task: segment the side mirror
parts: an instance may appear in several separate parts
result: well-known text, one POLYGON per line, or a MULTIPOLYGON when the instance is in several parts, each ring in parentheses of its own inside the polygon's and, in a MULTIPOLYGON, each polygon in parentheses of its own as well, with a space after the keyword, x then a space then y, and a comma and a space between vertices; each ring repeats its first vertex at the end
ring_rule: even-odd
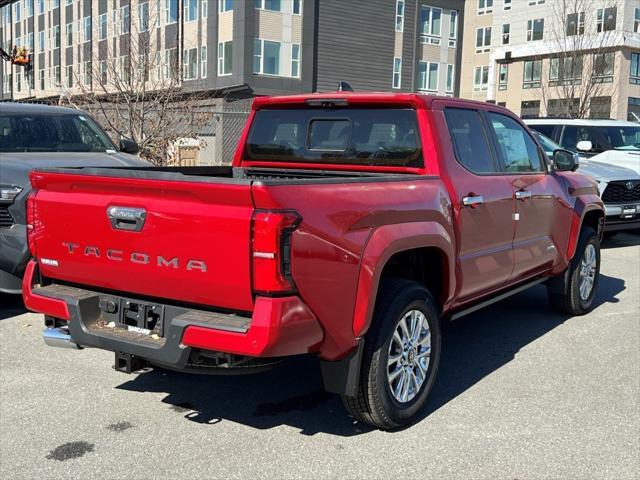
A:
POLYGON ((136 154, 139 152, 139 148, 138 143, 134 141, 126 138, 122 138, 119 143, 119 148, 122 152, 130 154, 136 154))
POLYGON ((592 142, 588 140, 582 140, 577 143, 576 147, 577 151, 588 152, 592 151, 593 147, 592 142))
POLYGON ((553 158, 554 166, 557 171, 569 171, 573 172, 578 168, 579 164, 579 159, 577 154, 567 150, 561 149, 556 149, 553 153, 553 158))

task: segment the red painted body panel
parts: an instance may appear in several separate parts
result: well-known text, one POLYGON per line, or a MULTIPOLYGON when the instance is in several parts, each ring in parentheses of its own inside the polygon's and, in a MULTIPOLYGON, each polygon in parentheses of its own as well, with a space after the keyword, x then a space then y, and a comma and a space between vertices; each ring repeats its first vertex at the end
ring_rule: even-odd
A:
POLYGON ((23 293, 23 300, 26 308, 50 316, 67 321, 70 319, 70 315, 67 304, 64 301, 34 294, 32 290, 35 272, 37 268, 37 264, 34 260, 30 260, 27 265, 24 273, 22 289, 23 293))
MULTIPOLYGON (((447 105, 492 110, 517 118, 501 107, 474 102, 410 94, 365 94, 339 93, 256 99, 234 159, 234 166, 361 171, 387 174, 380 177, 326 177, 320 182, 216 181, 204 182, 36 172, 31 178, 39 193, 34 201, 39 225, 34 231, 38 257, 60 259, 59 267, 40 264, 43 275, 49 279, 235 311, 251 312, 252 324, 246 335, 192 326, 186 328, 182 343, 198 348, 256 356, 277 356, 311 351, 330 361, 347 355, 370 325, 381 272, 389 257, 412 248, 435 248, 443 260, 441 307, 443 314, 534 276, 558 274, 572 257, 582 218, 591 209, 603 209, 593 185, 579 174, 474 175, 456 161, 442 109, 447 105), (416 109, 425 166, 416 168, 289 163, 243 162, 244 145, 255 110, 262 108, 300 108, 309 98, 346 98, 350 105, 400 106, 416 109), (251 218, 256 210, 294 210, 302 219, 291 236, 291 278, 296 294, 275 298, 252 293, 251 218), (110 205, 144 207, 149 214, 142 232, 113 231, 105 214, 110 205), (126 259, 133 253, 180 258, 179 269, 106 258, 107 249, 118 249, 126 259), (485 203, 477 208, 463 207, 462 197, 472 194, 484 196, 485 203), (205 263, 207 271, 180 268, 189 258, 205 263), (533 193, 529 203, 516 202, 515 191, 525 188, 533 193), (80 244, 75 257, 61 241, 80 244), (101 255, 83 253, 87 245, 97 248, 101 255)), ((54 307, 30 299, 29 307, 39 311, 54 307)))

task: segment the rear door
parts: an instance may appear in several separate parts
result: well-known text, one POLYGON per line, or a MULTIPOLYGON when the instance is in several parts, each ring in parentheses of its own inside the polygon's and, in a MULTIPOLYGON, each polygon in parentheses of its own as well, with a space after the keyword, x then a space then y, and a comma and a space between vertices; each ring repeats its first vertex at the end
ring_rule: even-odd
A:
POLYGON ((554 176, 548 173, 544 154, 524 127, 512 117, 501 113, 488 111, 486 115, 506 179, 510 185, 515 199, 515 228, 513 244, 514 268, 511 278, 514 282, 550 268, 560 259, 559 252, 565 251, 571 211, 562 194, 561 186, 554 176))
POLYGON ((458 236, 460 278, 458 298, 464 301, 501 286, 509 279, 513 268, 513 257, 512 250, 514 201, 512 188, 502 173, 480 112, 474 109, 446 107, 444 113, 456 160, 447 162, 448 177, 453 191, 452 200, 459 225, 458 236))
POLYGON ((250 182, 220 178, 196 179, 176 179, 162 172, 118 171, 117 176, 39 172, 32 174, 32 182, 37 192, 33 205, 35 247, 42 274, 46 277, 83 286, 173 300, 185 303, 209 305, 232 310, 252 311, 252 298, 250 278, 250 230, 253 207, 250 182))

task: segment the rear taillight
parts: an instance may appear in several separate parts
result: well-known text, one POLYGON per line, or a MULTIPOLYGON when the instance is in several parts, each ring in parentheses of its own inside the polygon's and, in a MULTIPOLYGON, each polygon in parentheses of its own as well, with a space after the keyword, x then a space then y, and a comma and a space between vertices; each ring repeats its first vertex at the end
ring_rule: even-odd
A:
POLYGON ((35 205, 35 198, 37 193, 37 189, 33 189, 30 193, 27 200, 27 237, 28 247, 31 254, 35 259, 37 257, 36 253, 35 240, 35 232, 37 224, 37 215, 35 205))
POLYGON ((296 290, 292 279, 291 262, 291 239, 292 233, 301 221, 301 217, 294 211, 275 211, 255 210, 252 219, 252 242, 251 246, 252 266, 252 286, 255 293, 277 294, 288 293, 296 290))

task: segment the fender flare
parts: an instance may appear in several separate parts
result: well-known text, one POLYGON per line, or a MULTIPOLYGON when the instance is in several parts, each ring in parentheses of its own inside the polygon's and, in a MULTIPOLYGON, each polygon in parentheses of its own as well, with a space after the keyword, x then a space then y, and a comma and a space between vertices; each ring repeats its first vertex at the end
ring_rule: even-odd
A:
POLYGON ((452 237, 448 230, 440 223, 432 221, 425 222, 415 222, 385 225, 376 229, 370 236, 363 253, 360 267, 353 321, 353 333, 356 338, 365 334, 371 323, 381 274, 388 260, 396 253, 417 248, 436 248, 443 253, 448 269, 448 285, 446 285, 447 296, 445 304, 449 301, 454 291, 455 277, 455 257, 452 237))
MULTIPOLYGON (((577 197, 574 207, 574 214, 572 218, 569 240, 567 247, 567 257, 570 261, 575 254, 580 233, 585 218, 587 214, 593 211, 599 211, 603 219, 606 216, 600 198, 594 195, 596 201, 584 201, 589 199, 585 199, 581 197, 577 197)), ((601 231, 597 231, 598 235, 600 235, 601 231)))

